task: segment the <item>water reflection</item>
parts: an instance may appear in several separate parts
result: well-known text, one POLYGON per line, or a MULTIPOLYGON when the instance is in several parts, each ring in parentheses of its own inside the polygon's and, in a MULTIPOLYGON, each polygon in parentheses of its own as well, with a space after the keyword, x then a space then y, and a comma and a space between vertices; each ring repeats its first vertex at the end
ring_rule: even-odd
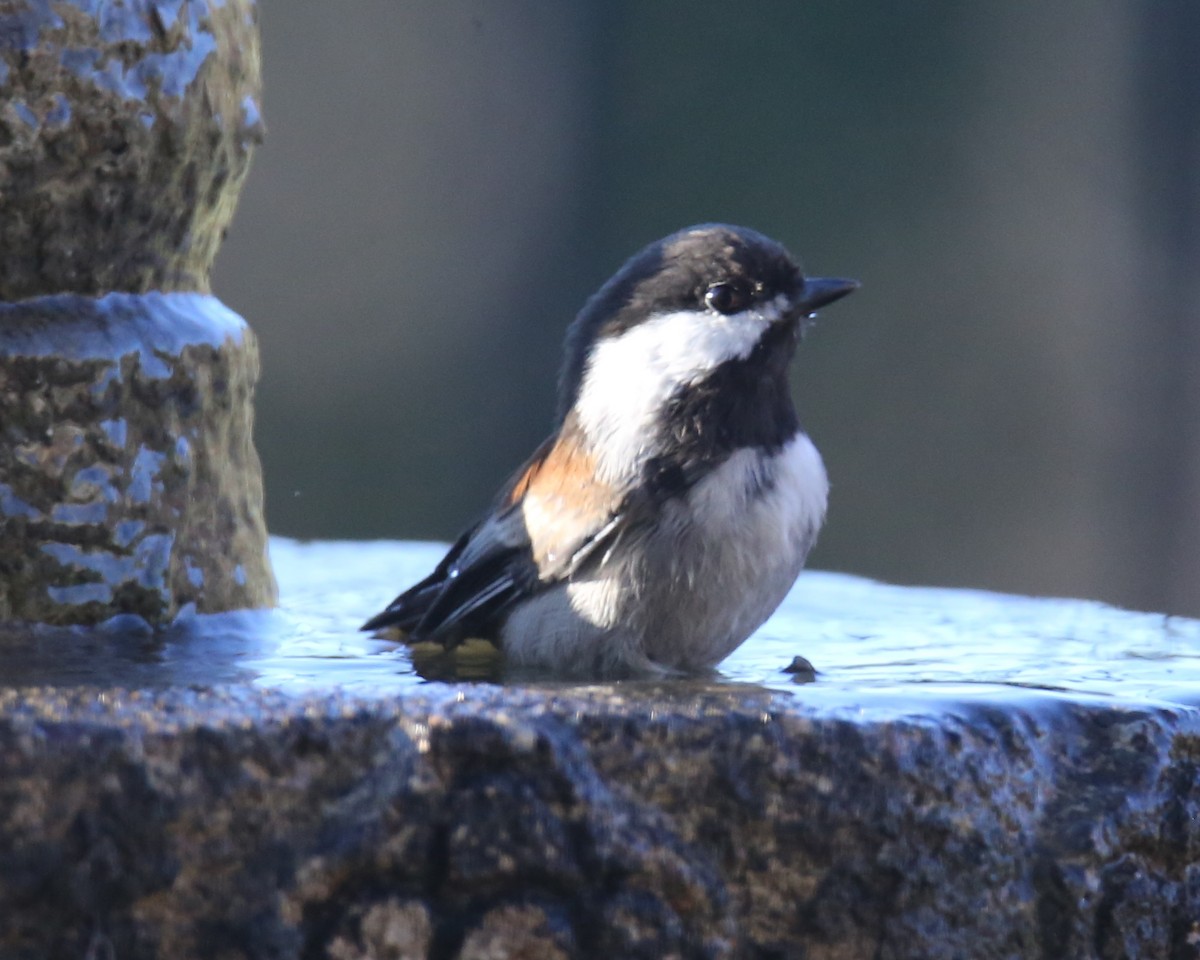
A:
MULTIPOLYGON (((724 663, 714 678, 674 685, 679 692, 718 688, 787 691, 814 705, 832 709, 926 709, 935 703, 1028 696, 1032 692, 1146 702, 1200 704, 1200 621, 1125 611, 1086 601, 1025 598, 970 591, 895 587, 832 573, 807 572, 776 616, 724 663), (794 669, 798 656, 810 662, 817 674, 794 669)), ((363 697, 392 698, 425 683, 459 680, 494 682, 502 678, 503 664, 487 644, 470 644, 450 658, 430 646, 410 649, 357 631, 362 619, 435 564, 445 548, 440 544, 380 542, 299 542, 275 538, 271 554, 280 586, 280 610, 209 617, 183 616, 171 629, 154 635, 134 619, 111 622, 101 629, 45 628, 0 631, 0 676, 7 685, 160 687, 246 684, 297 694, 338 688, 363 697)), ((506 680, 547 685, 546 679, 528 676, 506 680)))

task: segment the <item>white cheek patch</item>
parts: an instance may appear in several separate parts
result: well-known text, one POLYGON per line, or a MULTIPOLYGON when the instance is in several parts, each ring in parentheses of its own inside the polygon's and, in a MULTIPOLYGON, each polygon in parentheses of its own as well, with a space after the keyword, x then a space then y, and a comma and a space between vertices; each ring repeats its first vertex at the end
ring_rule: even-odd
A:
POLYGON ((586 365, 575 409, 597 459, 597 472, 602 482, 619 483, 630 478, 650 453, 645 444, 653 437, 666 400, 681 387, 697 382, 724 362, 747 357, 773 322, 778 322, 787 306, 786 297, 780 297, 739 314, 727 316, 703 309, 659 314, 615 337, 596 343, 586 365))

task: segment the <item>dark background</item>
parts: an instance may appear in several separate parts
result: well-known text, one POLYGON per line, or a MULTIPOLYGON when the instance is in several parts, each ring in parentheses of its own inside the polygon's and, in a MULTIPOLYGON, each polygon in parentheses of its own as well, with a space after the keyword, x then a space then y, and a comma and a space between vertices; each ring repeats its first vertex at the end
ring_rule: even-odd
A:
POLYGON ((1015 0, 1000 5, 953 2, 516 2, 512 0, 261 0, 267 132, 217 268, 214 291, 255 325, 264 355, 257 428, 273 532, 300 537, 452 537, 550 428, 562 331, 588 294, 644 243, 690 223, 719 219, 754 227, 786 243, 814 274, 858 276, 864 289, 829 311, 805 344, 794 376, 803 419, 825 457, 833 485, 829 520, 812 565, 900 581, 1096 597, 1127 605, 1200 615, 1200 3, 1015 0))

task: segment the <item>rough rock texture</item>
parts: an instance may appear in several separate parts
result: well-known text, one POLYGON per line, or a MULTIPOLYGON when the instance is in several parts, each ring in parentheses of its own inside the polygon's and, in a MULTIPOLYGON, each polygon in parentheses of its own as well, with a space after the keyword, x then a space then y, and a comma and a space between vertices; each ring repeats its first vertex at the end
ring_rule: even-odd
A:
POLYGON ((207 291, 209 269, 234 210, 254 146, 263 133, 258 104, 260 74, 256 7, 252 0, 123 0, 117 4, 86 0, 3 0, 0 4, 0 301, 66 292, 89 294, 181 289, 207 291))
POLYGON ((0 305, 0 612, 0 620, 20 619, 52 623, 94 623, 118 614, 136 614, 153 623, 169 619, 190 603, 202 612, 271 604, 276 591, 267 561, 261 474, 251 438, 252 390, 258 374, 257 349, 245 322, 209 296, 182 293, 85 297, 66 295, 0 305))
POLYGON ((300 701, 234 687, 223 693, 11 692, 0 696, 0 957, 549 958, 1188 958, 1200 955, 1200 711, 1030 695, 1007 703, 948 703, 913 716, 865 696, 863 710, 809 710, 802 699, 748 688, 627 686, 564 689, 440 687, 385 704, 330 697, 300 701))
POLYGON ((202 612, 271 604, 276 592, 266 558, 260 466, 251 442, 252 392, 258 369, 257 348, 243 322, 205 294, 213 258, 236 204, 254 144, 260 139, 257 13, 252 0, 0 0, 0 620, 90 624, 127 613, 161 624, 191 603, 202 612))

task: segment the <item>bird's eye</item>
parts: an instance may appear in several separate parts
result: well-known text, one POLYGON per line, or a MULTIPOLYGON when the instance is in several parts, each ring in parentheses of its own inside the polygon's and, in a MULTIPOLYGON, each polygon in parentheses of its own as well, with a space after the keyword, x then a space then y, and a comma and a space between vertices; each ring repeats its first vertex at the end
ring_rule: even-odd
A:
POLYGON ((729 282, 721 282, 709 286, 704 295, 704 302, 711 309, 724 315, 736 314, 747 308, 751 299, 750 292, 743 286, 729 282))

